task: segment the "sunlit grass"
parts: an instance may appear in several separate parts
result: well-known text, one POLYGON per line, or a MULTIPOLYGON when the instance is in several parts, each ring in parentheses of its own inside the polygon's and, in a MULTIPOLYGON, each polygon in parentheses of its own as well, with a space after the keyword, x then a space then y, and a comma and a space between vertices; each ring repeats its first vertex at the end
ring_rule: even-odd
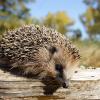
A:
POLYGON ((74 43, 76 44, 80 51, 81 58, 80 62, 81 60, 81 64, 86 66, 87 67, 91 67, 89 66, 96 67, 100 67, 100 42, 94 41, 85 40, 83 41, 75 41, 74 43))

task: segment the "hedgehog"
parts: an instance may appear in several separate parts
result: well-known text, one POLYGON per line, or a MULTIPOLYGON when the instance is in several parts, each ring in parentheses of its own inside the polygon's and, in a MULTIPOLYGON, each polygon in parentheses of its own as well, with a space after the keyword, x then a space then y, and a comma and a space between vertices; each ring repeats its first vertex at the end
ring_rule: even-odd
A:
POLYGON ((27 76, 29 75, 33 78, 37 78, 43 81, 44 84, 49 85, 53 84, 53 82, 60 85, 58 87, 64 86, 62 87, 66 88, 68 85, 68 81, 74 72, 79 61, 80 56, 79 54, 79 50, 73 45, 72 44, 67 37, 58 32, 54 29, 45 27, 46 26, 41 26, 32 24, 30 25, 25 25, 16 29, 5 32, 0 40, 0 66, 7 67, 8 67, 8 71, 14 71, 15 69, 19 69, 18 73, 19 72, 23 75, 27 76))

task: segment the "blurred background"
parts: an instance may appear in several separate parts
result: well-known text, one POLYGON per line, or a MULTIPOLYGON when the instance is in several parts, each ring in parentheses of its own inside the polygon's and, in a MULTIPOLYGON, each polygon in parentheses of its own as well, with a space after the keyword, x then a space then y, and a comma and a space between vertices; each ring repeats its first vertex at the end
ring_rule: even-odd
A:
POLYGON ((2 35, 5 31, 19 27, 25 24, 37 24, 44 25, 48 27, 52 27, 53 28, 70 38, 75 45, 79 48, 81 56, 81 65, 83 65, 87 67, 100 67, 100 0, 0 0, 0 35, 2 35))

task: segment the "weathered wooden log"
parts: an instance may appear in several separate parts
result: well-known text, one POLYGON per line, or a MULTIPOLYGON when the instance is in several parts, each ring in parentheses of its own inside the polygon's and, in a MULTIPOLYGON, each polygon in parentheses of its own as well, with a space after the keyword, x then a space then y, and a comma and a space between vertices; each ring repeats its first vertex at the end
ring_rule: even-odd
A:
POLYGON ((92 99, 100 99, 100 70, 99 68, 97 69, 79 69, 77 73, 75 73, 71 80, 70 87, 67 89, 65 89, 61 88, 56 91, 53 95, 49 95, 49 96, 44 95, 44 91, 43 88, 45 85, 38 80, 34 79, 30 79, 13 75, 7 72, 5 73, 4 71, 0 70, 0 100, 80 100, 85 99, 83 100, 92 99))

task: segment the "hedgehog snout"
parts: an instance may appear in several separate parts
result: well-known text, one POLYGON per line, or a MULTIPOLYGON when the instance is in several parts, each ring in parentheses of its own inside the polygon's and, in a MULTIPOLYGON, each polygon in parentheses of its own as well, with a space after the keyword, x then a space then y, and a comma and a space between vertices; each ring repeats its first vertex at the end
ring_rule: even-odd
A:
POLYGON ((63 69, 64 71, 63 66, 62 64, 57 64, 56 63, 55 68, 57 72, 56 79, 63 88, 68 88, 69 87, 69 83, 65 75, 64 74, 63 69))

